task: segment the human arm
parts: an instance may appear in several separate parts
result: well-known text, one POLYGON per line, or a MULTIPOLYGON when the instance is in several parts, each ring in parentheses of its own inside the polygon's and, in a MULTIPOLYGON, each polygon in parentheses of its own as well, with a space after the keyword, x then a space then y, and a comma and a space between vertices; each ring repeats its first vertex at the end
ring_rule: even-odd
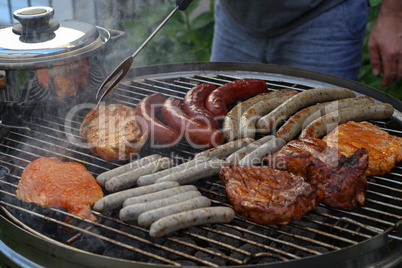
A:
POLYGON ((368 48, 370 56, 370 60, 374 75, 378 76, 382 71, 384 74, 381 82, 381 86, 386 86, 397 80, 402 79, 402 0, 382 0, 381 8, 376 21, 371 30, 368 44, 368 48))

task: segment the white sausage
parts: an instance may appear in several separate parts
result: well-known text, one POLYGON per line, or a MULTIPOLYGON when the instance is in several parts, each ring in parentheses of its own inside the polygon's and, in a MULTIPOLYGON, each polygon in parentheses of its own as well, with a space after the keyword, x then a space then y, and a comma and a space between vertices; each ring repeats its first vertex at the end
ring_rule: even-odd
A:
POLYGON ((120 219, 123 221, 137 220, 139 215, 148 211, 168 206, 174 204, 182 202, 201 196, 201 193, 198 191, 189 191, 183 193, 149 202, 140 203, 126 206, 121 209, 119 215, 120 219))
POLYGON ((365 104, 357 105, 345 108, 339 110, 325 115, 317 119, 308 125, 302 132, 300 136, 301 139, 312 137, 319 138, 327 133, 331 132, 332 130, 340 124, 346 123, 350 121, 379 120, 386 119, 391 117, 394 111, 392 105, 385 103, 373 103, 371 104, 365 104))
POLYGON ((262 116, 267 114, 276 108, 280 105, 285 101, 289 99, 299 93, 291 93, 289 94, 283 95, 275 98, 259 102, 253 105, 243 113, 243 114, 240 118, 239 126, 240 136, 242 138, 254 138, 256 134, 256 123, 262 116))
POLYGON ((141 176, 137 181, 137 185, 140 186, 149 185, 155 183, 156 180, 165 176, 178 172, 182 172, 193 166, 202 162, 206 161, 206 159, 198 158, 199 159, 194 159, 183 163, 179 165, 154 173, 141 176))
POLYGON ((246 138, 248 139, 243 139, 232 141, 214 148, 212 148, 196 154, 194 158, 195 159, 207 159, 207 160, 215 158, 222 159, 226 158, 227 156, 231 154, 254 141, 254 139, 252 139, 246 138))
POLYGON ((276 133, 276 137, 281 138, 288 142, 296 137, 303 129, 305 127, 313 121, 318 118, 324 115, 337 110, 351 106, 361 104, 370 103, 374 103, 374 101, 371 97, 365 96, 361 96, 363 97, 350 98, 338 100, 337 101, 327 102, 308 107, 298 112, 288 119, 283 125, 276 133))
POLYGON ((94 210, 99 211, 106 211, 115 209, 121 207, 123 203, 127 198, 142 195, 149 193, 160 191, 171 188, 179 186, 180 185, 176 182, 169 181, 171 182, 166 182, 155 184, 134 188, 107 195, 98 200, 93 206, 94 210))
POLYGON ((140 226, 147 227, 157 220, 167 216, 186 211, 201 208, 207 207, 211 206, 211 202, 206 196, 195 197, 195 198, 178 203, 170 205, 156 209, 145 212, 139 215, 138 219, 138 223, 140 226))
POLYGON ((166 176, 156 180, 156 183, 167 181, 177 181, 180 185, 194 183, 200 179, 218 175, 220 170, 221 164, 225 163, 225 161, 220 159, 214 159, 198 164, 188 169, 183 172, 177 172, 166 176))
POLYGON ((153 237, 161 237, 166 235, 172 232, 192 226, 207 224, 220 223, 227 223, 233 220, 235 213, 233 209, 228 207, 218 206, 220 207, 209 207, 196 209, 179 213, 164 217, 151 224, 149 234, 153 237))
POLYGON ((248 154, 250 153, 265 143, 274 138, 274 136, 273 135, 269 135, 261 138, 258 140, 257 140, 242 148, 230 155, 226 158, 226 162, 236 164, 248 154))
POLYGON ((162 157, 162 156, 158 154, 154 154, 139 159, 133 162, 128 163, 128 164, 115 168, 108 171, 104 172, 97 176, 96 180, 99 185, 103 187, 108 180, 114 177, 135 169, 148 164, 162 157))
POLYGON ((276 127, 302 108, 315 104, 319 102, 323 102, 347 98, 356 97, 355 93, 351 90, 344 88, 334 87, 336 88, 316 88, 307 90, 296 95, 286 101, 279 106, 268 114, 259 119, 256 124, 257 129, 261 133, 268 133, 276 129, 276 127))
POLYGON ((119 175, 108 180, 105 185, 105 189, 110 192, 115 192, 123 190, 131 187, 135 185, 139 177, 143 175, 152 173, 159 170, 168 168, 172 165, 173 161, 170 157, 163 157, 153 162, 146 165, 119 175))
POLYGON ((263 93, 242 102, 238 104, 230 110, 223 120, 222 127, 222 133, 226 141, 231 141, 236 140, 240 138, 239 129, 240 131, 239 124, 239 119, 246 110, 258 102, 294 92, 297 90, 289 89, 282 89, 280 90, 274 91, 266 93, 263 93))
POLYGON ((169 197, 186 192, 193 191, 197 191, 197 190, 196 186, 192 185, 186 185, 184 186, 180 186, 160 191, 143 195, 132 197, 129 198, 124 201, 123 206, 123 207, 140 203, 149 202, 156 200, 163 199, 169 197))
POLYGON ((261 164, 263 157, 267 155, 267 154, 271 154, 274 153, 284 146, 286 143, 283 139, 273 138, 248 154, 242 159, 240 160, 238 164, 241 165, 257 165, 261 164))

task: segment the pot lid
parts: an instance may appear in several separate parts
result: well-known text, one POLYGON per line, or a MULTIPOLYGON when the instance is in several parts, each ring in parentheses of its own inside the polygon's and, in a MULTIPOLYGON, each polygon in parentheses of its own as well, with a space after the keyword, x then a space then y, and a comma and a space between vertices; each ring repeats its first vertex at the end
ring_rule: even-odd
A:
POLYGON ((54 13, 53 8, 49 7, 36 6, 17 10, 12 14, 20 23, 10 27, 0 28, 0 68, 6 69, 23 68, 34 65, 36 67, 41 64, 46 65, 53 63, 83 56, 93 52, 102 46, 109 40, 110 36, 109 32, 104 29, 88 23, 79 21, 69 20, 57 22, 51 19, 54 13))

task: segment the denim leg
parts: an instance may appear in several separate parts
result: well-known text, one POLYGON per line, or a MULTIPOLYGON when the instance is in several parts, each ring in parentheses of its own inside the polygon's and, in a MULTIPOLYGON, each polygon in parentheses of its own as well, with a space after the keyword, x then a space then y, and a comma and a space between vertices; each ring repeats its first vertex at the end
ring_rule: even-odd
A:
POLYGON ((348 0, 295 29, 279 37, 271 39, 267 47, 266 60, 271 63, 290 66, 312 70, 334 75, 348 79, 357 80, 361 63, 363 43, 367 19, 367 0, 348 0))
POLYGON ((240 29, 233 24, 230 19, 223 10, 220 4, 219 0, 215 0, 215 18, 214 35, 210 60, 213 61, 232 61, 265 63, 265 51, 267 43, 267 39, 258 37, 252 34, 246 32, 240 29))

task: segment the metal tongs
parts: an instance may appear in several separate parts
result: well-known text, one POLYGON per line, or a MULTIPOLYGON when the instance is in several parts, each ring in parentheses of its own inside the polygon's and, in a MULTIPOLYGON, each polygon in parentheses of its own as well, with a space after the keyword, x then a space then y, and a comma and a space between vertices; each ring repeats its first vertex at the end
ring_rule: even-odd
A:
POLYGON ((161 23, 152 33, 142 44, 134 53, 123 61, 107 78, 101 85, 96 94, 96 99, 98 99, 99 95, 103 89, 109 82, 114 81, 103 93, 99 99, 96 107, 98 107, 101 102, 108 93, 121 81, 129 70, 132 64, 133 60, 139 53, 157 33, 166 23, 176 12, 178 10, 184 11, 188 7, 192 0, 176 0, 176 6, 173 10, 161 23))

